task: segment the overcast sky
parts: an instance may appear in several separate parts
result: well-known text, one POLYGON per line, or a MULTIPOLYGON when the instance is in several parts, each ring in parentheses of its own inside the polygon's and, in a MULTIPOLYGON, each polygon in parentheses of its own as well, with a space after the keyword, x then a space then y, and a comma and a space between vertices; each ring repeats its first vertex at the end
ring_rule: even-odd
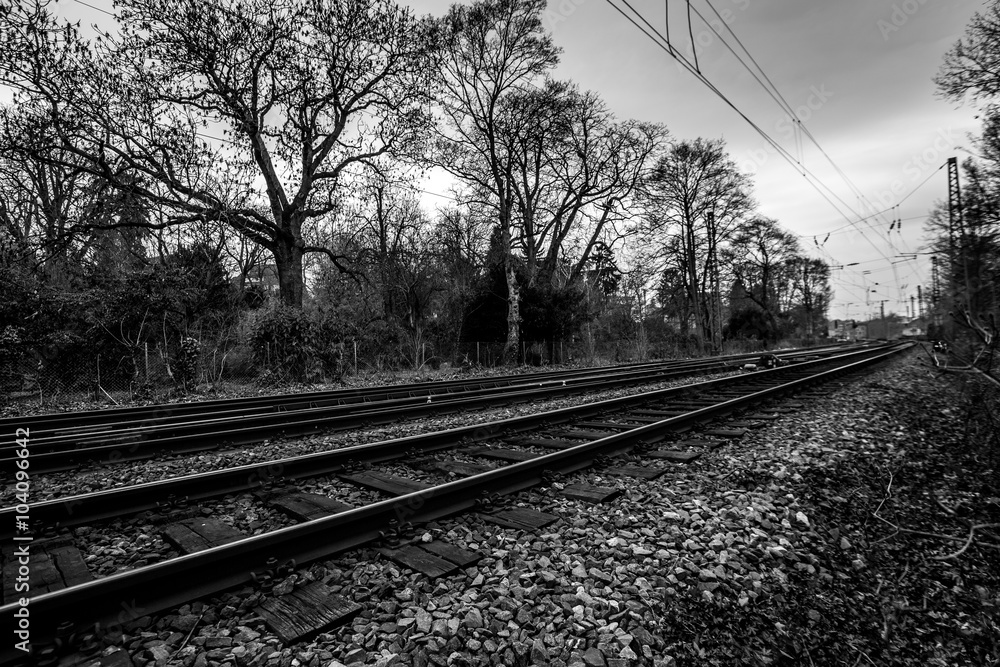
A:
MULTIPOLYGON (((841 214, 736 113, 616 11, 607 0, 550 0, 546 23, 564 52, 556 76, 600 93, 618 116, 665 123, 675 139, 724 138, 735 161, 753 175, 759 210, 800 236, 804 247, 833 265, 862 264, 833 271, 836 300, 830 318, 861 317, 877 310, 876 299, 891 299, 885 309, 905 314, 908 297, 930 281, 929 257, 892 264, 900 253, 919 251, 924 242, 923 220, 934 201, 947 197, 946 169, 937 170, 950 156, 966 157, 967 133, 979 131, 974 110, 936 99, 932 80, 948 47, 960 37, 974 12, 982 9, 982 1, 969 0, 710 0, 778 90, 819 144, 878 211, 893 205, 930 177, 899 209, 902 231, 886 236, 895 213, 871 219, 863 237, 849 222, 872 213, 807 138, 802 163, 842 199, 841 214)), ((692 27, 701 71, 746 115, 790 152, 798 156, 792 125, 779 107, 695 14, 692 27)), ((671 44, 691 58, 685 1, 671 0, 671 44)), ((630 0, 655 28, 664 31, 666 1, 630 0)), ((409 0, 418 13, 442 14, 446 4, 437 0, 409 0)), ((720 25, 706 0, 692 0, 692 8, 720 25)), ((613 3, 627 10, 622 0, 613 3)))
MULTIPOLYGON (((903 314, 918 284, 930 285, 929 257, 905 260, 898 254, 920 251, 925 242, 923 224, 930 207, 947 196, 946 170, 938 169, 950 157, 966 158, 970 132, 979 132, 974 109, 938 100, 932 80, 948 47, 960 37, 974 12, 983 8, 982 0, 710 0, 806 127, 868 201, 863 201, 805 137, 800 151, 790 120, 696 14, 691 27, 701 71, 744 113, 835 193, 836 209, 732 109, 615 10, 610 2, 627 10, 623 0, 550 0, 545 22, 564 54, 555 75, 599 93, 618 116, 665 123, 675 139, 724 138, 736 163, 753 175, 759 210, 801 237, 804 248, 834 265, 860 264, 833 271, 835 301, 830 318, 862 318, 878 309, 877 299, 890 299, 885 309, 903 314), (913 192, 897 210, 857 223, 858 219, 893 205, 913 192), (901 230, 887 231, 896 217, 902 218, 901 230)), ((691 58, 685 1, 629 0, 662 33, 667 3, 670 7, 671 45, 691 58)), ((57 11, 68 18, 105 26, 111 18, 74 0, 60 0, 57 11)), ((400 0, 420 14, 442 15, 450 3, 440 0, 400 0)), ((707 0, 691 0, 692 8, 722 27, 707 0)), ((111 0, 86 0, 97 9, 111 10, 111 0)), ((430 182, 426 189, 445 191, 448 183, 430 182)), ((721 33, 736 48, 732 35, 721 33)), ((427 204, 444 203, 428 197, 427 204)))

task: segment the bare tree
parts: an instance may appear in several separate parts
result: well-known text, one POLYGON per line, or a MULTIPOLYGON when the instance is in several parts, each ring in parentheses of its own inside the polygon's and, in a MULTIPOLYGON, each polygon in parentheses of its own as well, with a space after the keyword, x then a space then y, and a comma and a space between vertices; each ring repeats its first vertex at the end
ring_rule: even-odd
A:
POLYGON ((17 90, 17 103, 37 109, 53 120, 59 149, 73 154, 70 162, 49 151, 47 158, 58 164, 75 164, 117 188, 142 197, 171 213, 159 226, 217 219, 268 250, 275 260, 282 303, 301 307, 303 293, 302 262, 304 253, 323 252, 338 266, 343 258, 327 247, 307 245, 303 229, 337 210, 352 175, 375 157, 404 149, 418 140, 426 120, 425 107, 431 79, 428 58, 431 43, 425 25, 390 0, 227 0, 203 4, 194 0, 126 0, 116 5, 119 35, 105 34, 92 44, 83 41, 73 25, 61 25, 48 11, 48 0, 33 0, 0 15, 0 81, 17 90))
POLYGON ((996 103, 1000 90, 1000 0, 990 0, 984 12, 974 15, 963 37, 945 55, 943 64, 935 79, 940 95, 955 102, 967 95, 973 100, 988 102, 983 112, 983 133, 976 143, 980 153, 980 161, 969 159, 962 165, 965 178, 961 208, 957 211, 960 225, 955 226, 949 212, 938 210, 933 212, 928 227, 940 234, 936 244, 950 259, 949 289, 944 304, 950 308, 955 321, 974 335, 983 346, 980 356, 989 349, 988 358, 992 364, 992 355, 1000 340, 1000 326, 997 321, 1000 305, 1000 214, 1000 106, 996 103))
POLYGON ((435 68, 441 73, 442 87, 439 102, 442 117, 433 162, 470 186, 476 197, 494 210, 500 233, 508 295, 507 332, 504 357, 509 362, 515 360, 519 345, 520 306, 512 228, 515 204, 513 159, 509 147, 502 140, 502 117, 504 100, 508 96, 523 93, 557 63, 559 52, 543 29, 540 17, 546 6, 545 0, 478 0, 469 6, 453 5, 442 23, 443 45, 435 68))
POLYGON ((514 164, 513 194, 515 203, 513 223, 516 229, 515 246, 524 253, 529 286, 541 275, 551 281, 563 260, 567 265, 565 280, 570 283, 580 278, 596 245, 603 241, 611 226, 628 218, 628 205, 641 186, 651 157, 660 147, 667 131, 660 125, 633 121, 617 122, 604 103, 594 92, 580 93, 573 85, 547 80, 544 87, 509 96, 505 101, 501 135, 514 164))
POLYGON ((362 200, 354 214, 355 240, 360 249, 357 259, 370 286, 378 293, 383 317, 390 321, 414 324, 412 289, 421 272, 412 268, 423 263, 423 255, 429 254, 425 237, 428 233, 429 223, 417 199, 397 182, 385 177, 373 176, 364 187, 362 200))
POLYGON ((1000 1, 990 0, 985 11, 974 15, 963 37, 945 55, 941 69, 934 80, 941 94, 948 99, 957 100, 970 93, 975 98, 990 100, 1000 94, 1000 1))
POLYGON ((781 228, 773 218, 755 217, 740 227, 731 240, 729 246, 724 253, 724 258, 736 279, 740 281, 746 290, 746 296, 763 311, 773 331, 777 331, 777 320, 780 292, 790 280, 789 270, 793 261, 801 255, 798 243, 794 236, 781 228))
POLYGON ((832 299, 832 289, 830 285, 830 266, 822 259, 799 256, 789 260, 788 269, 791 287, 788 291, 792 301, 790 305, 792 309, 801 309, 803 315, 802 324, 802 333, 808 337, 816 336, 817 322, 823 320, 832 299))
POLYGON ((712 315, 719 298, 718 257, 720 249, 742 224, 753 207, 749 179, 739 172, 734 162, 728 157, 723 140, 700 139, 675 143, 654 167, 645 187, 646 213, 642 234, 649 243, 645 252, 650 262, 664 269, 671 265, 669 253, 680 250, 690 306, 699 341, 714 340, 721 336, 721 323, 712 315))

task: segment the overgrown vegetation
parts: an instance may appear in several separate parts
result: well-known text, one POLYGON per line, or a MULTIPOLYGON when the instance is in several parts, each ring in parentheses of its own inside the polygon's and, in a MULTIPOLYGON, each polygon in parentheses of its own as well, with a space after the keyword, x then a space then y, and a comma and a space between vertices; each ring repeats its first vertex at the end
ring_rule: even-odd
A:
POLYGON ((722 350, 727 339, 761 342, 821 336, 829 297, 828 270, 790 240, 772 260, 733 264, 726 257, 750 257, 763 241, 749 232, 760 228, 788 241, 777 222, 756 216, 749 178, 737 171, 721 140, 672 138, 663 124, 616 118, 598 94, 552 78, 561 53, 542 24, 545 0, 478 0, 453 6, 442 18, 417 17, 392 0, 343 1, 218 0, 207 3, 128 0, 115 6, 115 22, 99 40, 56 17, 51 0, 26 0, 0 10, 0 84, 14 99, 0 108, 0 300, 6 347, 0 360, 6 388, 41 394, 61 388, 103 393, 112 385, 139 397, 158 378, 168 378, 178 392, 221 383, 238 373, 267 383, 340 378, 348 350, 374 368, 419 368, 444 362, 475 363, 475 344, 500 345, 507 364, 587 358, 627 359, 722 350), (419 197, 420 174, 432 168, 454 177, 453 204, 431 212, 419 197))
POLYGON ((967 102, 978 105, 982 120, 982 133, 975 141, 973 157, 965 158, 960 167, 954 157, 950 166, 950 196, 948 202, 938 205, 932 212, 927 228, 933 239, 931 244, 937 277, 933 289, 936 335, 952 339, 975 365, 989 372, 994 367, 996 350, 1000 340, 1000 213, 1000 72, 996 67, 1000 43, 1000 2, 992 0, 983 12, 974 16, 963 38, 950 49, 935 80, 940 96, 955 102, 967 102))

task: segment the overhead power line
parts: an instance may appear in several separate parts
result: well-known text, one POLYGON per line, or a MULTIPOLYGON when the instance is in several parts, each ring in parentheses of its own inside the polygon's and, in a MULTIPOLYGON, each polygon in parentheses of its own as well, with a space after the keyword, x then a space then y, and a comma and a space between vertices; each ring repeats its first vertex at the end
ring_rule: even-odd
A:
MULTIPOLYGON (((695 10, 696 14, 762 87, 794 124, 797 150, 801 150, 801 135, 807 137, 820 152, 856 196, 871 209, 876 209, 869 199, 836 163, 798 116, 770 78, 715 7, 710 0, 705 0, 705 2, 756 68, 756 72, 744 60, 727 41, 703 15, 695 10)), ((862 218, 855 222, 864 222, 880 216, 884 222, 891 222, 882 217, 883 213, 891 212, 901 204, 902 200, 893 206, 862 218)), ((898 251, 890 235, 886 235, 885 240, 892 249, 898 251)), ((867 227, 876 234, 880 231, 867 222, 867 227)), ((890 224, 889 231, 893 230, 894 224, 890 224)))
MULTIPOLYGON (((844 208, 860 220, 862 216, 858 213, 810 170, 798 161, 771 136, 752 120, 689 60, 670 45, 669 38, 659 33, 640 12, 636 10, 628 0, 620 0, 630 10, 634 17, 611 0, 607 3, 659 47, 673 57, 684 68, 705 85, 742 118, 784 159, 799 172, 824 199, 861 234, 864 239, 888 262, 890 258, 865 234, 865 230, 860 227, 857 220, 853 220, 844 210, 844 208)), ((876 229, 869 226, 869 231, 877 233, 876 229)))
MULTIPOLYGON (((858 221, 865 221, 892 211, 897 211, 897 216, 899 207, 933 178, 939 171, 945 167, 947 163, 942 163, 936 170, 926 177, 923 181, 891 207, 878 211, 864 218, 862 218, 858 221)), ((825 235, 828 236, 836 234, 851 226, 855 223, 851 222, 833 229, 804 235, 797 235, 801 238, 814 238, 825 235)), ((898 225, 901 222, 927 218, 927 215, 921 215, 904 218, 894 217, 893 221, 898 225)))
MULTIPOLYGON (((669 34, 669 11, 665 12, 666 35, 662 35, 628 0, 621 1, 633 14, 635 18, 611 1, 607 1, 613 8, 699 80, 740 116, 784 159, 804 177, 810 184, 848 223, 837 230, 853 227, 882 258, 893 272, 896 284, 900 284, 898 272, 885 252, 865 234, 866 230, 882 238, 895 253, 900 252, 889 233, 894 229, 900 230, 902 219, 896 213, 891 220, 887 219, 884 214, 897 211, 900 204, 923 186, 933 175, 929 176, 894 206, 863 216, 856 211, 809 169, 792 155, 749 117, 700 71, 697 61, 693 63, 671 45, 669 34), (889 225, 888 230, 881 230, 870 223, 873 218, 880 218, 889 225), (856 219, 845 213, 842 207, 851 213, 856 219), (646 26, 640 25, 636 19, 646 26)), ((836 163, 804 125, 791 106, 709 0, 705 1, 756 68, 752 69, 727 41, 695 7, 689 10, 699 17, 746 69, 771 98, 794 123, 795 127, 813 143, 860 201, 865 202, 870 209, 876 208, 868 198, 836 163)), ((697 48, 692 37, 692 56, 697 58, 697 48)), ((800 135, 796 134, 796 149, 801 151, 800 135)), ((816 247, 824 254, 830 255, 817 242, 816 247)))
POLYGON ((850 210, 850 208, 840 197, 813 175, 811 171, 796 162, 787 150, 751 119, 730 99, 699 71, 695 67, 690 61, 674 49, 667 47, 667 40, 626 0, 621 1, 649 28, 649 32, 626 12, 615 4, 613 0, 606 0, 610 5, 659 47, 678 60, 682 67, 696 77, 742 118, 770 145, 817 189, 820 195, 824 197, 839 214, 846 219, 851 220, 830 197, 818 188, 824 188, 850 210))

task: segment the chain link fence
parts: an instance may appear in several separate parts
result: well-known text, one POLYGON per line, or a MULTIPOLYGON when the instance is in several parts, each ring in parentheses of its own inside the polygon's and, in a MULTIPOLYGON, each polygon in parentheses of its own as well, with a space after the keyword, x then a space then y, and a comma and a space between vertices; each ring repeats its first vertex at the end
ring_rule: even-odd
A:
MULTIPOLYGON (((0 403, 18 412, 89 408, 147 402, 163 402, 313 390, 319 388, 429 379, 461 372, 490 372, 505 366, 503 342, 460 342, 440 351, 425 343, 405 357, 387 350, 379 350, 361 341, 348 340, 341 343, 335 363, 318 364, 303 376, 293 377, 277 359, 270 358, 266 348, 262 358, 244 346, 227 347, 199 344, 188 364, 149 345, 124 353, 78 354, 49 362, 26 358, 0 372, 0 403)), ((572 340, 523 342, 517 356, 517 365, 535 367, 554 365, 606 365, 698 356, 695 340, 652 343, 643 339, 600 341, 577 338, 572 340)), ((729 341, 718 354, 752 353, 766 349, 761 341, 729 341)), ((806 341, 784 341, 782 346, 801 345, 806 341)))
MULTIPOLYGON (((112 404, 122 404, 139 401, 167 401, 191 394, 217 393, 230 395, 257 394, 264 390, 279 391, 302 381, 282 372, 276 363, 260 362, 248 350, 241 348, 200 348, 191 363, 185 364, 183 359, 162 354, 160 349, 145 346, 124 354, 97 353, 92 356, 79 355, 65 356, 55 361, 24 359, 0 377, 0 403, 32 403, 56 406, 95 401, 112 404)), ((322 376, 307 378, 313 385, 334 382, 340 378, 322 376)))

